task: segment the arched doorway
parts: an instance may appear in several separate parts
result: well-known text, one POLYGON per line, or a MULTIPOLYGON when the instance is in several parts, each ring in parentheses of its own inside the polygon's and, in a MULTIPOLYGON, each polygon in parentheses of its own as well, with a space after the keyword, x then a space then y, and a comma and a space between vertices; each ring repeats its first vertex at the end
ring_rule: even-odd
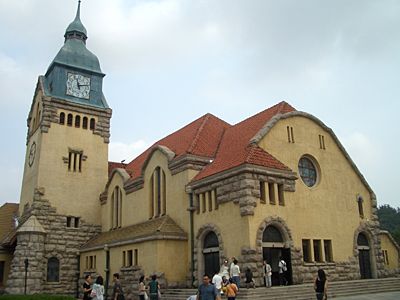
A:
POLYGON ((369 243, 367 237, 364 233, 359 233, 359 234, 357 238, 357 247, 359 254, 359 263, 361 279, 365 279, 372 278, 371 266, 370 255, 370 248, 369 243))
POLYGON ((290 248, 285 247, 284 239, 279 229, 272 225, 268 225, 265 229, 263 233, 262 239, 263 255, 263 259, 267 261, 271 265, 272 271, 272 285, 275 286, 280 284, 279 277, 279 266, 280 256, 285 261, 287 266, 287 270, 285 276, 288 284, 292 284, 292 272, 291 261, 290 248))
POLYGON ((219 244, 217 235, 212 231, 208 232, 210 233, 207 233, 204 239, 203 245, 204 267, 204 273, 211 277, 212 279, 212 277, 215 273, 219 271, 220 267, 219 254, 219 244))

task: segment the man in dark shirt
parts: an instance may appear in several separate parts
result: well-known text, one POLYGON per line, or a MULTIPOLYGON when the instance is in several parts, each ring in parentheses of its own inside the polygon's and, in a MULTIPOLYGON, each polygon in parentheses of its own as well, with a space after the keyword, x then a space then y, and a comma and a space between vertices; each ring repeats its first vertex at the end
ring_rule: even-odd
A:
POLYGON ((196 300, 221 300, 220 293, 219 295, 218 291, 214 285, 210 284, 210 279, 208 275, 204 275, 203 278, 203 282, 204 283, 199 286, 196 300))
POLYGON ((120 277, 118 273, 114 273, 116 274, 113 274, 113 278, 114 284, 113 289, 112 300, 123 300, 125 299, 124 295, 119 278, 120 277))
POLYGON ((93 299, 90 296, 92 290, 91 285, 92 279, 90 275, 86 275, 85 278, 85 282, 83 284, 83 300, 88 300, 93 299))

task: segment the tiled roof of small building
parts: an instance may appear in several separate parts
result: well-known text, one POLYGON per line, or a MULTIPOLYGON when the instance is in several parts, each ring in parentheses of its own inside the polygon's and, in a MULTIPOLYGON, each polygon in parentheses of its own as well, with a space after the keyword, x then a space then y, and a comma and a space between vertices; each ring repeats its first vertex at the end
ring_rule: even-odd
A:
POLYGON ((168 216, 163 216, 145 222, 121 228, 102 233, 89 240, 86 244, 82 246, 81 251, 102 247, 105 245, 112 246, 115 244, 134 242, 141 240, 164 239, 173 239, 173 238, 185 240, 187 239, 187 235, 184 230, 175 223, 173 219, 168 216))
MULTIPOLYGON (((250 141, 263 126, 275 115, 295 111, 295 109, 286 102, 281 102, 233 126, 218 118, 211 114, 207 114, 160 140, 154 144, 144 152, 133 160, 128 164, 123 166, 133 179, 138 178, 141 174, 143 165, 156 146, 165 146, 175 153, 175 158, 186 154, 190 154, 202 157, 210 158, 212 162, 203 169, 193 180, 198 180, 206 177, 246 163, 253 164, 275 169, 284 170, 290 169, 266 151, 250 141)), ((109 163, 109 175, 114 168, 121 167, 120 163, 109 163)))

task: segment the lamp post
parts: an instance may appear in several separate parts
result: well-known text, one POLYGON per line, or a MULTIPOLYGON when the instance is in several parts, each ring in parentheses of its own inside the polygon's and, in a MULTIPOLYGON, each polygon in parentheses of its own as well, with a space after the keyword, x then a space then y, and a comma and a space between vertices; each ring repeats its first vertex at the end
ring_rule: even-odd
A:
POLYGON ((29 261, 27 257, 24 261, 25 269, 24 287, 24 295, 26 295, 27 283, 27 276, 29 261))
POLYGON ((105 277, 105 290, 104 299, 107 299, 108 295, 109 280, 110 266, 110 257, 109 248, 107 244, 104 245, 104 250, 106 254, 106 260, 105 277))
POLYGON ((76 292, 76 296, 77 300, 79 298, 80 286, 79 282, 80 278, 80 253, 81 252, 77 251, 77 274, 76 272, 77 276, 76 292))

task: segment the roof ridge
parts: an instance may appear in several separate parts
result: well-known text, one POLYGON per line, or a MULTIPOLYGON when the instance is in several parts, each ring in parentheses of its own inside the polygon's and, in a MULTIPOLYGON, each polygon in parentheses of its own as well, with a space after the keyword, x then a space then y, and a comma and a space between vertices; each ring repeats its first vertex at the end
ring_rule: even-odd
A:
POLYGON ((203 116, 204 117, 204 121, 203 119, 202 123, 197 130, 196 134, 192 142, 187 151, 188 153, 192 153, 193 150, 197 143, 197 142, 199 139, 201 131, 202 131, 210 117, 210 113, 208 113, 203 116))

